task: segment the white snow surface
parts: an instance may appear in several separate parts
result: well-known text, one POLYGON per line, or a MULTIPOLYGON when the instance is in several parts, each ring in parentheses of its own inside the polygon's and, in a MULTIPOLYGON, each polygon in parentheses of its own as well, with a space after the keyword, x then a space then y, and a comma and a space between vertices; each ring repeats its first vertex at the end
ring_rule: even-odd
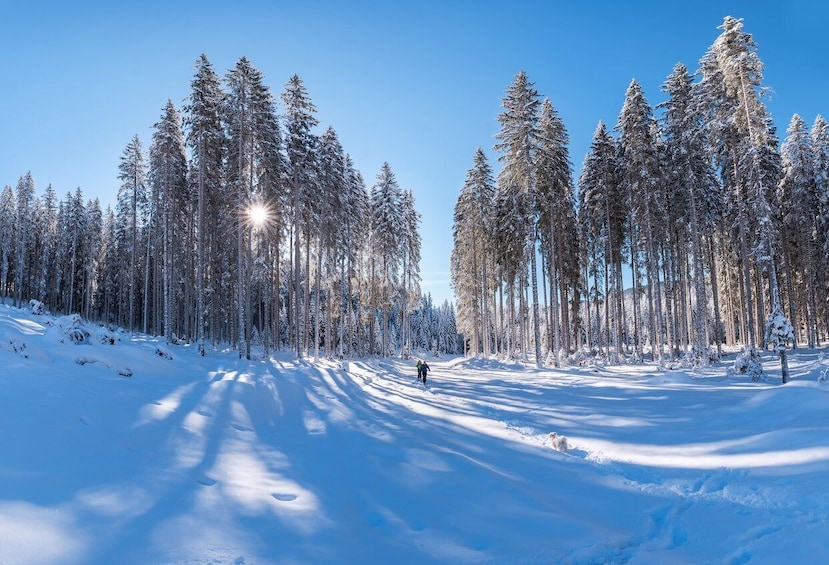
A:
POLYGON ((414 362, 393 359, 297 360, 288 352, 253 361, 239 360, 236 351, 212 351, 202 359, 194 347, 165 345, 158 339, 107 330, 88 323, 89 341, 77 344, 65 338, 68 321, 0 305, 0 563, 36 564, 255 563, 304 564, 347 563, 829 563, 829 385, 818 381, 829 364, 819 349, 790 351, 791 384, 781 385, 776 355, 764 354, 765 382, 727 376, 728 360, 704 370, 661 370, 653 365, 544 369, 483 359, 431 359, 428 389, 416 381, 414 362), (555 451, 547 440, 551 431, 568 438, 569 452, 555 451))

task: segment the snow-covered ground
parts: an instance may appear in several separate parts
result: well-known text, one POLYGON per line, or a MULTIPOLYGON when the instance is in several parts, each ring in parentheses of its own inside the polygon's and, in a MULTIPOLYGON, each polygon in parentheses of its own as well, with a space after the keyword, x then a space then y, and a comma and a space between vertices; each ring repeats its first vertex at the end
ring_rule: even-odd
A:
POLYGON ((768 380, 758 384, 726 376, 726 364, 699 372, 658 370, 651 365, 597 368, 539 369, 487 360, 432 359, 428 389, 416 381, 412 362, 396 360, 296 361, 288 353, 257 361, 239 360, 235 352, 213 352, 201 359, 191 347, 165 346, 155 339, 110 332, 87 323, 88 342, 76 344, 65 336, 74 322, 0 306, 0 563, 393 563, 817 563, 829 561, 829 385, 818 381, 829 364, 817 350, 797 350, 790 357, 793 382, 781 387, 778 362, 764 358, 768 380), (562 454, 547 445, 551 430, 567 437, 571 450, 562 454))

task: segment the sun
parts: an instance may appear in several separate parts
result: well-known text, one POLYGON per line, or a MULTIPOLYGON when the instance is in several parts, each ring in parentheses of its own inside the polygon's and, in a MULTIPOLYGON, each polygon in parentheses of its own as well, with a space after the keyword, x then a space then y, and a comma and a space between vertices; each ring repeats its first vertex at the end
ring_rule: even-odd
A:
POLYGON ((264 225, 268 220, 268 211, 263 205, 259 204, 255 204, 250 207, 248 212, 251 223, 255 226, 260 227, 264 225))

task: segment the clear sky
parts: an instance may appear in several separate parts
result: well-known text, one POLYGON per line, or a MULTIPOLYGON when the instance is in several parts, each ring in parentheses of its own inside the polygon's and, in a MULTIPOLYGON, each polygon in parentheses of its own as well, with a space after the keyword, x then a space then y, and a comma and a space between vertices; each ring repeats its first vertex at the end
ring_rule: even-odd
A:
POLYGON ((766 67, 765 84, 775 92, 767 102, 782 139, 793 112, 799 113, 810 126, 818 112, 829 116, 829 9, 824 1, 572 1, 407 1, 403 0, 215 1, 146 0, 133 2, 0 0, 0 185, 13 185, 30 169, 39 195, 50 182, 61 197, 80 185, 87 198, 98 197, 104 207, 116 203, 118 159, 131 136, 138 133, 147 148, 156 122, 168 98, 180 107, 189 92, 196 59, 204 52, 222 76, 244 55, 260 70, 277 99, 290 75, 300 74, 317 108, 322 130, 331 124, 370 188, 383 162, 387 160, 402 187, 411 189, 422 214, 422 267, 423 287, 438 302, 451 297, 449 274, 453 206, 477 146, 484 147, 497 171, 497 156, 492 151, 502 96, 518 71, 524 69, 542 96, 549 97, 563 119, 571 138, 571 159, 578 172, 599 119, 614 126, 630 79, 637 78, 653 106, 664 99, 659 88, 678 61, 695 72, 699 59, 714 40, 725 15, 744 18, 746 31, 753 34, 766 67))

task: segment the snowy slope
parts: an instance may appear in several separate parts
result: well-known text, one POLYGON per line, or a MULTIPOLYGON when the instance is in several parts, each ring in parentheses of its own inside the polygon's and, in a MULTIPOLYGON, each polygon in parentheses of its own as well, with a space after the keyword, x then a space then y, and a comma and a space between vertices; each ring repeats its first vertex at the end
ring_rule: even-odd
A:
POLYGON ((829 364, 817 351, 797 351, 791 356, 792 383, 781 387, 775 361, 764 361, 770 379, 760 384, 725 377, 725 365, 702 372, 666 372, 647 366, 542 370, 484 360, 432 360, 429 388, 416 383, 412 363, 395 360, 298 361, 284 353, 265 361, 239 361, 235 352, 214 352, 202 359, 193 350, 85 325, 90 342, 76 345, 65 337, 72 322, 0 307, 0 563, 781 563, 814 563, 829 560, 829 495, 825 486, 829 465, 829 390, 817 380, 829 364), (565 455, 545 443, 550 430, 567 436, 572 449, 565 455))

